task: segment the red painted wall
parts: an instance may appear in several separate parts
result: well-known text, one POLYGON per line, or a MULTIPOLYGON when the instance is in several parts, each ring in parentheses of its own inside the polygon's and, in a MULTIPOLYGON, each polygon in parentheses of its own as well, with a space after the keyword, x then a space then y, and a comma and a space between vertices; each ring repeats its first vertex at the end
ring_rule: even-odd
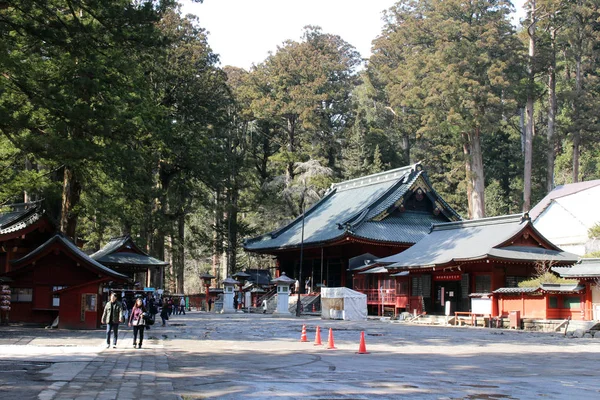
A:
MULTIPOLYGON (((11 288, 33 288, 32 302, 12 303, 9 321, 14 322, 25 322, 47 324, 51 324, 58 314, 59 309, 52 306, 52 286, 65 286, 70 287, 97 280, 99 276, 85 268, 63 253, 59 252, 52 252, 36 261, 35 265, 23 267, 21 273, 17 272, 12 278, 11 288)), ((64 303, 61 298, 61 307, 64 303)), ((97 288, 92 292, 97 293, 97 288)))
POLYGON ((100 327, 100 321, 103 310, 102 299, 99 293, 100 285, 96 283, 82 286, 75 289, 62 292, 60 298, 60 309, 59 328, 70 329, 95 329, 100 327), (95 295, 95 307, 91 310, 85 311, 82 304, 82 295, 95 295))

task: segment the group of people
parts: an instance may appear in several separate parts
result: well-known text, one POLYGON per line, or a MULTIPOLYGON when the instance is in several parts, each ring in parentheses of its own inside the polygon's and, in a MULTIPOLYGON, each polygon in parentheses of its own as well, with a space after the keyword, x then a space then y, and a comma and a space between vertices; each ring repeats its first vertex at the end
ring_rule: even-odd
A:
POLYGON ((155 317, 158 312, 157 304, 161 304, 160 315, 162 322, 162 326, 166 326, 166 322, 172 314, 178 315, 185 314, 185 300, 182 296, 177 303, 175 299, 168 297, 163 297, 161 301, 154 298, 137 297, 130 308, 126 299, 124 297, 119 303, 117 293, 113 292, 110 296, 109 300, 105 305, 101 319, 101 323, 106 325, 106 338, 107 348, 110 348, 110 344, 111 332, 113 337, 113 348, 117 347, 119 325, 127 320, 128 326, 133 328, 133 347, 140 350, 144 341, 144 329, 150 329, 150 325, 154 323, 155 317))

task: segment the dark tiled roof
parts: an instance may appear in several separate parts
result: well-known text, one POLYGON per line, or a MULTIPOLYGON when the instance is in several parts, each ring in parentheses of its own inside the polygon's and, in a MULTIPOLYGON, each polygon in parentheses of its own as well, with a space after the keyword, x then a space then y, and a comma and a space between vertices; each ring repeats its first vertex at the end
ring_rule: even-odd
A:
POLYGON ((3 234, 20 230, 28 226, 34 222, 40 219, 44 212, 39 201, 31 203, 14 204, 4 207, 5 211, 0 213, 0 234, 3 234))
POLYGON ((366 221, 357 228, 354 233, 356 237, 374 240, 383 242, 402 243, 412 244, 416 243, 422 239, 430 232, 432 225, 447 222, 447 219, 441 215, 436 216, 430 213, 414 211, 396 211, 382 221, 366 221))
POLYGON ((553 267, 552 270, 557 273, 562 277, 569 278, 591 278, 600 277, 600 258, 593 258, 585 259, 585 258, 580 260, 580 262, 576 264, 571 267, 553 267))
POLYGON ((93 259, 103 264, 116 266, 120 265, 143 266, 165 266, 170 264, 150 256, 139 248, 130 236, 126 235, 121 237, 113 238, 101 249, 90 256, 93 259))
POLYGON ((259 285, 270 285, 272 278, 270 271, 265 269, 246 269, 245 272, 249 274, 247 281, 259 285))
POLYGON ((349 259, 348 264, 349 268, 348 269, 349 271, 358 270, 362 270, 369 267, 368 265, 373 263, 378 257, 370 253, 366 253, 349 259))
POLYGON ((24 264, 36 256, 55 243, 59 243, 64 249, 68 251, 81 261, 105 275, 121 279, 129 279, 128 277, 117 272, 101 264, 86 254, 68 239, 58 233, 37 248, 20 259, 12 261, 15 265, 24 264))
POLYGON ((493 291, 493 293, 504 294, 514 294, 529 293, 533 293, 538 291, 541 289, 538 287, 509 287, 505 288, 500 288, 496 290, 493 291))
MULTIPOLYGON (((443 211, 447 216, 438 218, 422 213, 416 214, 394 212, 403 196, 408 193, 414 183, 421 177, 425 185, 431 185, 419 163, 405 167, 339 183, 333 185, 325 196, 304 213, 304 245, 318 244, 338 240, 347 235, 370 240, 392 243, 414 243, 422 237, 433 221, 437 222, 446 221, 450 218, 460 219, 459 215, 446 204, 430 186, 426 193, 440 203, 447 206, 443 211)), ((281 229, 244 242, 245 249, 251 251, 292 248, 298 247, 302 241, 302 216, 281 229)))
POLYGON ((555 292, 570 293, 579 292, 585 289, 585 287, 576 283, 572 284, 543 284, 537 287, 522 287, 500 288, 492 292, 498 294, 513 294, 530 293, 534 293, 539 291, 546 292, 555 292))
POLYGON ((431 232, 413 246, 401 253, 377 260, 377 262, 386 264, 390 268, 413 268, 443 265, 454 262, 483 259, 490 257, 506 259, 533 261, 540 260, 551 260, 563 262, 573 262, 577 261, 577 256, 559 250, 555 248, 550 250, 546 249, 527 247, 510 246, 502 248, 495 248, 515 236, 532 223, 523 215, 512 215, 467 221, 443 223, 434 225, 431 232))
POLYGON ((119 252, 117 253, 112 253, 96 260, 107 265, 121 265, 144 266, 165 266, 170 264, 150 256, 135 253, 127 252, 119 252))
POLYGON ((494 248, 489 251, 487 255, 500 259, 538 261, 558 261, 570 263, 575 263, 579 259, 578 255, 567 252, 543 248, 519 246, 509 246, 501 248, 494 248))
POLYGON ((600 180, 593 180, 591 181, 581 182, 557 186, 540 201, 529 213, 532 221, 536 220, 552 202, 553 200, 580 192, 596 186, 600 185, 600 180))
POLYGON ((388 270, 384 267, 377 267, 361 272, 358 273, 360 274, 375 274, 388 273, 388 270))

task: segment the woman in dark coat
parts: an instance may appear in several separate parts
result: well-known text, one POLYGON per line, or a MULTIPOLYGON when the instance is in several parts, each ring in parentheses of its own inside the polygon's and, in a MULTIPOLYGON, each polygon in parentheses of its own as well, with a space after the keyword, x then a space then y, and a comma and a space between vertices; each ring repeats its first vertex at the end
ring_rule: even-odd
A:
POLYGON ((133 325, 133 347, 136 348, 141 349, 144 336, 144 330, 146 322, 144 317, 146 316, 145 311, 146 311, 143 305, 142 299, 138 298, 135 303, 132 309, 129 319, 129 326, 132 327, 133 325), (139 345, 137 342, 138 332, 139 334, 139 345))
POLYGON ((163 300, 163 301, 160 315, 162 320, 162 325, 163 327, 166 326, 166 320, 170 319, 169 318, 168 309, 168 303, 166 299, 163 300))

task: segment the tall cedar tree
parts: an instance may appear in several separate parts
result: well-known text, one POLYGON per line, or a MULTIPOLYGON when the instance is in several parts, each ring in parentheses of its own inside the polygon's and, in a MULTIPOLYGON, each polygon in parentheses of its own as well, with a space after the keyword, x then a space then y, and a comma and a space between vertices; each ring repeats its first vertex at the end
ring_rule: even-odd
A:
POLYGON ((483 159, 481 137, 497 128, 502 119, 503 113, 512 111, 516 105, 510 98, 517 77, 520 46, 509 18, 512 5, 506 1, 478 0, 467 2, 456 0, 429 0, 419 1, 407 0, 398 2, 387 14, 387 24, 381 37, 376 40, 370 65, 387 78, 387 90, 396 110, 406 107, 419 113, 421 117, 421 128, 419 132, 425 138, 438 136, 449 132, 461 141, 462 148, 466 173, 469 217, 480 218, 485 216, 483 159))
POLYGON ((75 236, 81 193, 89 185, 93 185, 94 177, 91 171, 96 167, 110 169, 121 160, 112 156, 119 152, 111 150, 131 141, 140 131, 138 115, 145 105, 143 64, 150 58, 150 50, 161 45, 162 39, 155 27, 157 21, 172 1, 143 1, 115 0, 111 1, 77 0, 24 0, 10 3, 0 9, 1 46, 0 69, 0 131, 19 149, 36 154, 38 158, 50 164, 62 165, 63 181, 60 230, 70 236, 75 236))

